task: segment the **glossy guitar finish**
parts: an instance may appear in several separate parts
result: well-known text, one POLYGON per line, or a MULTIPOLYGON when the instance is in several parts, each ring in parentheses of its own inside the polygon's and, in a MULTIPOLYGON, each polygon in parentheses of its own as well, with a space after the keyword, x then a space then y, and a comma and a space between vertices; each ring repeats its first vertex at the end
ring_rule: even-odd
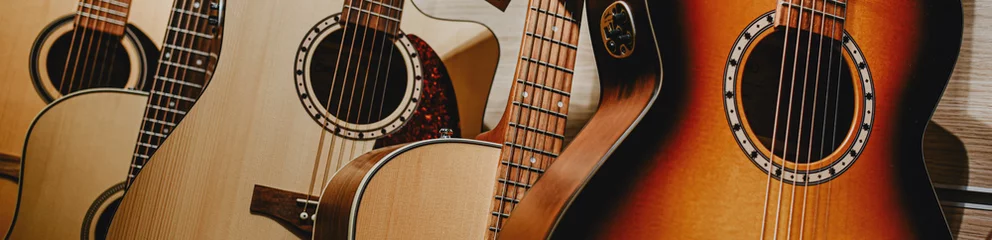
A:
MULTIPOLYGON (((297 81, 313 68, 297 69, 311 61, 320 61, 308 54, 321 51, 320 45, 310 47, 326 30, 334 28, 344 15, 332 14, 342 10, 343 3, 338 1, 295 0, 291 1, 235 1, 228 4, 225 27, 224 56, 207 91, 166 143, 162 145, 128 191, 111 225, 109 237, 127 239, 296 239, 306 235, 307 219, 299 220, 300 213, 313 214, 315 205, 305 208, 295 199, 278 197, 290 195, 311 195, 318 193, 324 179, 355 156, 370 150, 382 139, 378 132, 365 132, 367 139, 346 138, 346 130, 328 133, 320 124, 327 119, 321 114, 313 115, 308 104, 311 89, 297 81), (294 210, 287 219, 284 209, 294 210), (269 194, 280 191, 287 193, 278 196, 269 194)), ((396 57, 409 60, 405 66, 422 72, 410 71, 406 94, 413 92, 415 73, 425 89, 415 100, 421 104, 409 109, 411 116, 404 119, 429 118, 446 119, 436 114, 442 97, 448 98, 443 105, 457 97, 459 109, 445 109, 448 113, 458 112, 459 125, 442 127, 462 130, 465 135, 481 126, 481 117, 466 117, 481 112, 468 109, 461 103, 484 102, 489 85, 477 83, 491 81, 494 61, 486 61, 486 56, 495 56, 496 46, 488 29, 478 24, 436 20, 423 15, 410 2, 406 2, 398 35, 410 40, 396 40, 397 48, 412 49, 416 39, 405 34, 412 34, 430 45, 436 54, 412 51, 396 57), (442 68, 430 67, 428 56, 437 56, 449 71, 450 83, 444 81, 442 68), (481 61, 448 61, 459 57, 481 61), (431 114, 413 115, 414 110, 431 114), (448 89, 440 93, 428 90, 448 89), (466 70, 457 73, 453 69, 466 70)), ((408 122, 392 134, 393 138, 414 123, 408 122)), ((418 138, 438 137, 438 132, 418 138)), ((330 79, 311 78, 316 82, 330 79)), ((407 132, 416 136, 423 133, 407 132)))
MULTIPOLYGON (((769 13, 784 1, 629 1, 637 14, 651 14, 664 62, 664 83, 657 101, 627 139, 608 158, 591 160, 603 165, 590 172, 575 172, 555 164, 517 209, 550 214, 546 215, 515 213, 504 233, 528 238, 687 239, 947 239, 951 237, 924 166, 921 145, 923 132, 953 69, 961 42, 962 24, 961 6, 959 1, 883 1, 849 0, 844 25, 848 37, 832 34, 844 46, 833 49, 842 52, 855 86, 854 103, 851 129, 842 135, 844 144, 822 161, 811 164, 788 162, 782 172, 782 158, 775 157, 775 171, 766 172, 768 148, 750 154, 757 140, 750 135, 756 122, 740 122, 744 112, 758 108, 740 108, 741 85, 733 86, 737 75, 747 82, 749 58, 739 62, 738 57, 754 53, 756 45, 740 44, 770 36, 766 32, 756 35, 781 16, 769 13), (551 180, 556 174, 568 179, 581 179, 581 193, 565 187, 567 198, 537 198, 539 191, 554 191, 557 186, 569 186, 551 180)), ((613 1, 590 1, 590 15, 596 15, 613 1)), ((775 70, 782 54, 766 65, 775 70)), ((562 155, 562 162, 576 160, 566 158, 570 152, 562 155)), ((609 57, 597 51, 598 58, 609 57)), ((569 151, 583 151, 573 147, 569 151)))

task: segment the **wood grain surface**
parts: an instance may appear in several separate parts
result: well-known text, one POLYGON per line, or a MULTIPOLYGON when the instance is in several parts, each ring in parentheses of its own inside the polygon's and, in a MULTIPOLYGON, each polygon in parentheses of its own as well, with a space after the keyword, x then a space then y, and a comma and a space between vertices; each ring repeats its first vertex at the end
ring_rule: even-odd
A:
MULTIPOLYGON (((992 0, 962 0, 964 15, 964 33, 962 47, 955 71, 925 136, 925 153, 932 180, 938 184, 992 187, 992 80, 992 0)), ((569 118, 565 136, 570 140, 581 129, 598 106, 599 88, 594 57, 590 48, 592 42, 587 34, 581 34, 569 118)), ((501 17, 523 17, 525 11, 520 4, 513 4, 503 13, 479 0, 414 0, 418 7, 427 14, 457 19, 471 19, 485 24, 495 32, 511 29, 501 17)), ((992 211, 955 208, 944 209, 952 229, 960 239, 992 239, 992 211)), ((506 100, 503 94, 491 94, 486 110, 485 123, 487 127, 494 127, 503 113, 506 100)), ((510 78, 497 76, 491 93, 506 93, 510 78)), ((589 25, 583 22, 583 31, 589 25)))

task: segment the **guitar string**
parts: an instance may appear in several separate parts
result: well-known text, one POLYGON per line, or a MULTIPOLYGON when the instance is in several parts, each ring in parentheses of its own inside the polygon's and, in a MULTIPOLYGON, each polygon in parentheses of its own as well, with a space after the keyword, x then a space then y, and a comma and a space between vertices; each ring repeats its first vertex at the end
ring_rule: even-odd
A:
POLYGON ((89 25, 88 23, 95 20, 84 17, 84 14, 89 15, 81 4, 76 14, 76 22, 73 28, 73 40, 71 45, 75 45, 78 39, 78 45, 75 49, 70 48, 66 58, 67 71, 63 72, 63 79, 62 84, 65 84, 65 77, 68 75, 69 84, 67 84, 66 89, 62 90, 58 93, 59 97, 66 95, 74 91, 73 87, 75 84, 77 70, 79 70, 80 57, 84 56, 83 45, 87 38, 87 33, 88 27, 83 25, 89 25), (68 71, 70 62, 71 60, 72 72, 68 71), (73 50, 75 50, 76 54, 72 54, 73 50))
MULTIPOLYGON (((514 77, 526 82, 529 77, 532 61, 524 61, 522 58, 526 52, 529 57, 533 57, 534 47, 537 39, 532 39, 529 47, 525 49, 527 27, 533 20, 533 32, 535 32, 539 26, 539 11, 534 11, 531 13, 530 7, 540 7, 543 0, 531 0, 528 4, 528 13, 526 17, 522 35, 520 55, 517 60, 518 64, 517 72, 514 77)), ((498 201, 497 214, 502 214, 507 201, 508 183, 504 181, 498 184, 497 189, 500 193, 501 200, 498 201)), ((495 215, 489 219, 494 219, 492 232, 492 239, 497 239, 502 224, 500 215, 495 215)), ((518 88, 526 89, 526 86, 514 83, 511 88, 511 93, 508 99, 511 112, 513 112, 513 100, 517 94, 518 88)), ((513 163, 514 153, 517 152, 515 146, 510 145, 507 151, 501 151, 508 154, 505 156, 507 163, 513 163)), ((523 105, 518 105, 515 113, 517 118, 513 122, 519 124, 523 114, 523 105)), ((517 138, 520 132, 519 128, 512 130, 512 136, 503 136, 512 138, 508 143, 517 144, 517 138)), ((512 166, 511 164, 505 164, 503 179, 505 180, 509 178, 512 166)), ((519 196, 514 195, 511 202, 517 200, 519 196)), ((511 130, 507 130, 507 134, 511 134, 511 130)), ((505 158, 501 155, 501 159, 505 158)))
MULTIPOLYGON (((179 26, 192 32, 191 33, 177 34, 183 40, 180 44, 192 49, 196 48, 197 39, 201 40, 200 45, 205 42, 210 43, 216 39, 216 33, 212 39, 208 39, 192 33, 195 32, 200 32, 200 23, 204 21, 189 14, 180 15, 179 26)), ((175 64, 180 64, 183 66, 189 66, 193 55, 191 52, 174 51, 179 54, 174 54, 175 64)), ((183 69, 177 65, 173 67, 173 75, 179 79, 186 80, 188 75, 193 74, 191 68, 183 69)), ((197 0, 192 2, 189 11, 192 12, 198 12, 202 9, 206 9, 209 14, 209 6, 203 4, 205 0, 197 0)), ((160 110, 159 112, 166 116, 166 121, 177 123, 183 118, 178 113, 160 110)), ((184 96, 184 89, 176 83, 163 83, 169 85, 169 92, 180 97, 184 96), (179 87, 177 91, 175 87, 179 87)), ((164 141, 166 137, 171 135, 173 128, 167 128, 161 125, 159 131, 165 137, 155 138, 156 145, 160 145, 164 141)), ((179 108, 183 104, 187 104, 191 107, 186 109, 191 109, 194 102, 189 101, 184 103, 182 99, 174 99, 176 108, 179 108)), ((210 74, 207 67, 203 67, 204 84, 210 74)), ((197 100, 200 94, 195 93, 190 95, 193 100, 197 100)), ((172 202, 178 201, 181 196, 174 194, 172 202)), ((159 97, 159 104, 166 98, 159 97)), ((161 228, 162 229, 176 229, 172 227, 161 228)), ((164 106, 158 105, 168 109, 168 105, 164 106)), ((175 224, 174 221, 169 223, 175 224)))
MULTIPOLYGON (((382 119, 382 115, 383 107, 388 86, 390 77, 392 61, 395 54, 392 48, 392 44, 389 44, 390 48, 383 48, 383 52, 388 51, 389 53, 389 57, 387 63, 386 73, 384 77, 385 79, 383 86, 382 95, 380 99, 379 109, 377 117, 378 119, 382 119)), ((394 23, 393 32, 395 34, 400 34, 400 23, 396 22, 398 23, 394 23)), ((393 0, 388 0, 390 5, 397 6, 403 4, 403 0, 399 0, 396 5, 392 5, 394 4, 393 0)), ((402 10, 397 10, 397 15, 402 16, 402 10)), ((377 79, 380 72, 382 71, 377 71, 377 79)), ((390 42, 395 41, 393 38, 390 42)), ((375 89, 373 93, 377 92, 375 89)), ((378 65, 381 66, 381 63, 378 65)), ((380 60, 381 62, 381 55, 380 60)), ((416 71, 416 69, 413 70, 416 71)), ((373 101, 374 104, 374 98, 373 101)))
MULTIPOLYGON (((808 162, 807 162, 804 175, 808 177, 804 183, 803 202, 801 212, 799 236, 800 240, 805 238, 806 215, 809 196, 809 177, 812 165, 813 140, 816 127, 816 118, 818 110, 818 106, 817 102, 819 93, 818 89, 822 64, 818 62, 822 60, 823 54, 824 41, 830 41, 835 32, 832 27, 829 33, 831 37, 825 37, 827 13, 827 2, 824 0, 822 10, 820 28, 820 34, 818 37, 819 42, 817 58, 817 69, 815 74, 816 82, 814 85, 814 104, 811 117, 809 136, 810 137, 807 156, 808 162)), ((823 149, 824 135, 819 135, 821 145, 818 156, 823 156, 823 149)), ((818 197, 819 190, 818 188, 813 192, 818 197)), ((816 219, 816 214, 813 210, 812 218, 816 219)), ((836 5, 834 5, 833 12, 836 12, 836 5)), ((828 48, 827 56, 831 55, 828 48)), ((815 223, 810 227, 815 229, 815 223)), ((829 66, 825 72, 830 71, 829 66)), ((819 204, 818 200, 813 204, 819 204)), ((829 93, 829 86, 826 92, 829 93)), ((831 23, 835 23, 834 19, 831 23)), ((825 101, 829 100, 825 97, 825 101)), ((791 228, 791 220, 790 222, 790 230, 791 228)))
MULTIPOLYGON (((381 114, 384 108, 384 100, 386 93, 386 86, 390 80, 389 75, 393 53, 393 42, 397 39, 385 33, 380 44, 379 50, 380 49, 376 65, 379 69, 383 65, 384 53, 389 52, 389 61, 386 62, 387 68, 384 77, 382 100, 379 104, 375 104, 375 100, 378 93, 378 88, 381 77, 383 78, 382 71, 377 71, 374 77, 371 104, 372 108, 378 107, 378 114, 375 119, 382 119, 381 114), (391 44, 386 45, 387 42, 391 44)), ((395 22, 391 22, 394 26, 390 28, 387 23, 386 31, 391 32, 394 34, 399 34, 399 23, 395 22)), ((366 122, 372 122, 373 111, 370 110, 368 116, 367 114, 366 122)), ((388 13, 390 10, 397 11, 397 16, 402 16, 402 11, 390 9, 385 9, 388 13)), ((394 6, 392 0, 385 0, 387 5, 394 6)), ((384 133, 379 139, 386 137, 384 133)))
MULTIPOLYGON (((124 33, 117 41, 113 41, 108 52, 110 57, 109 63, 108 75, 104 76, 101 72, 101 76, 98 80, 102 81, 97 85, 103 87, 113 87, 114 80, 114 69, 116 61, 118 51, 122 41, 126 37, 127 31, 127 23, 124 27, 124 33)), ((145 89, 146 81, 148 79, 143 79, 141 75, 139 75, 137 80, 139 81, 135 83, 135 89, 145 89)), ((130 6, 123 11, 124 19, 128 19, 130 15, 129 8, 130 6)), ((123 87, 126 87, 127 83, 131 76, 126 75, 124 79, 124 83, 123 87)), ((108 10, 111 3, 108 2, 108 10)), ((130 62, 130 58, 126 60, 130 62)), ((134 44, 140 44, 139 42, 134 44)), ((125 51, 126 54, 126 48, 125 51)))
MULTIPOLYGON (((112 66, 113 62, 106 62, 107 54, 111 47, 110 45, 118 45, 113 43, 108 44, 113 39, 106 41, 104 39, 106 35, 114 35, 107 33, 101 33, 97 35, 97 47, 94 56, 94 65, 93 69, 90 73, 91 77, 88 78, 86 89, 92 88, 95 82, 97 87, 99 87, 104 79, 104 71, 108 64, 112 66)), ((99 12, 97 16, 105 18, 109 20, 111 17, 108 12, 97 9, 93 9, 99 12)), ((103 25, 102 29, 109 30, 116 27, 112 26, 106 21, 102 21, 98 23, 103 25)), ((100 3, 95 6, 105 10, 111 9, 109 7, 109 3, 105 6, 101 0, 100 3)), ((107 32, 113 32, 112 30, 107 32)))
MULTIPOLYGON (((838 28, 842 33, 842 38, 840 41, 840 45, 837 52, 838 60, 836 79, 835 84, 836 87, 833 120, 831 147, 837 145, 837 119, 840 96, 841 70, 844 69, 845 62, 844 57, 844 51, 846 47, 843 41, 844 25, 840 25, 838 28)), ((830 223, 829 218, 831 204, 830 204, 832 196, 832 185, 833 181, 827 181, 827 196, 824 223, 828 224, 830 223)), ((847 8, 846 5, 843 9, 843 16, 847 16, 847 8)), ((830 233, 827 231, 823 231, 825 236, 830 233)))
MULTIPOLYGON (((554 93, 532 85, 533 93, 532 101, 539 101, 539 104, 532 104, 550 112, 542 115, 539 111, 534 126, 526 126, 535 129, 541 129, 541 123, 544 122, 545 129, 545 133, 553 133, 557 131, 557 124, 560 119, 552 114, 551 108, 545 100, 547 95, 551 94, 547 99, 553 103, 556 97, 554 93), (546 117, 546 120, 541 120, 542 117, 546 117)), ((553 157, 547 155, 539 154, 535 151, 530 151, 530 159, 535 160, 524 162, 528 159, 522 154, 521 163, 526 164, 532 169, 542 169, 543 170, 555 160, 553 157)), ((559 18, 545 14, 546 20, 552 19, 550 39, 562 39, 564 36, 566 22, 563 19, 559 27, 559 18), (554 37, 556 33, 560 33, 558 37, 554 37)), ((560 70, 549 67, 543 67, 545 70, 545 77, 537 80, 545 80, 538 83, 548 87, 557 88, 559 83, 558 79, 560 70)), ((561 62, 562 46, 549 42, 548 41, 549 51, 543 51, 548 53, 548 58, 547 62, 556 66, 562 66, 561 62), (554 49, 558 48, 557 54, 554 49)), ((537 150, 551 153, 555 152, 547 149, 548 134, 541 134, 524 131, 529 134, 534 138, 531 142, 537 150)), ((527 171, 518 171, 518 173, 527 173, 522 177, 518 177, 519 181, 532 187, 542 175, 529 170, 527 171)), ((561 1, 561 4, 557 4, 551 3, 547 10, 548 13, 560 14, 562 16, 567 16, 567 1, 561 1), (563 9, 565 9, 565 13, 561 13, 563 9)), ((511 213, 517 204, 515 203, 508 209, 511 213)), ((548 31, 546 25, 541 36, 544 36, 548 31)), ((530 187, 524 189, 525 193, 517 195, 525 195, 530 187)), ((543 48, 545 40, 541 39, 541 44, 543 48)), ((560 77, 567 78, 564 72, 560 77)), ((555 148, 553 141, 550 148, 555 148)), ((565 53, 567 59, 569 53, 565 53)), ((520 122, 516 128, 520 128, 520 122)), ((561 139, 562 145, 565 139, 561 139)))
MULTIPOLYGON (((87 42, 85 52, 80 57, 85 56, 82 67, 82 71, 79 77, 79 86, 73 91, 71 89, 70 93, 81 90, 86 86, 88 82, 92 80, 92 73, 96 67, 94 66, 90 66, 93 55, 93 44, 100 28, 100 24, 105 21, 98 20, 100 16, 98 12, 91 7, 87 12, 91 18, 87 28, 89 36, 83 39, 87 42)), ((94 59, 94 65, 96 60, 94 59)))
MULTIPOLYGON (((374 8, 370 2, 368 6, 369 13, 362 28, 363 30, 361 44, 358 49, 359 53, 358 59, 354 74, 354 79, 352 85, 352 90, 349 96, 348 101, 346 115, 344 119, 344 124, 350 128, 357 129, 351 119, 355 96, 355 91, 358 86, 359 75, 364 73, 365 77, 362 81, 361 95, 359 98, 359 104, 356 115, 356 121, 361 118, 365 97, 364 93, 368 81, 368 74, 371 70, 372 54, 370 53, 367 60, 366 69, 362 71, 362 61, 366 48, 366 43, 368 42, 369 30, 372 29, 373 36, 372 41, 374 41, 379 31, 371 27, 372 20, 375 16, 371 14, 374 8)), ((335 162, 335 171, 341 167, 345 163, 353 159, 356 147, 360 144, 365 145, 366 141, 345 141, 342 138, 342 146, 349 143, 352 144, 346 155, 344 151, 339 151, 338 158, 335 162)), ((330 171, 325 171, 325 183, 327 182, 327 178, 332 175, 330 171)), ((374 48, 374 42, 369 48, 374 48)), ((378 20, 383 20, 380 16, 378 20)), ((363 133, 357 133, 356 136, 363 133)), ((365 2, 371 1, 367 0, 365 2)))
MULTIPOLYGON (((137 162, 139 155, 132 156, 131 166, 129 169, 126 186, 129 187, 140 170, 139 165, 143 168, 150 158, 150 154, 149 146, 145 146, 145 150, 141 152, 141 148, 136 146, 135 153, 148 157, 140 163, 137 162)), ((144 115, 141 127, 143 130, 149 116, 152 119, 159 119, 158 115, 160 111, 151 111, 151 105, 161 105, 161 96, 156 100, 155 93, 150 93, 147 101, 144 115)), ((166 59, 168 54, 170 58, 172 53, 171 52, 160 54, 159 63, 157 66, 156 77, 162 75, 166 75, 170 66, 163 63, 166 59)), ((138 144, 143 142, 151 144, 152 140, 152 136, 145 133, 139 133, 138 138, 138 144), (147 136, 147 140, 144 140, 144 136, 147 136)), ((178 38, 178 32, 174 31, 167 31, 164 40, 167 44, 171 34, 173 41, 178 38)), ((185 9, 185 6, 179 7, 186 4, 180 0, 176 0, 172 6, 176 9, 185 9)), ((160 84, 165 84, 164 81, 160 83, 158 79, 153 81, 152 91, 156 91, 160 84)), ((182 16, 175 20, 176 14, 171 14, 168 23, 171 27, 173 21, 181 21, 182 16)), ((156 123, 151 122, 152 126, 150 129, 154 131, 156 123)), ((164 51, 167 47, 163 47, 164 51)))
MULTIPOLYGON (((351 68, 352 63, 361 61, 365 40, 364 36, 367 32, 368 28, 363 27, 358 23, 362 20, 361 15, 364 11, 365 1, 361 1, 358 6, 359 10, 359 14, 352 26, 356 28, 352 36, 352 42, 349 48, 349 53, 344 74, 342 78, 342 93, 338 95, 337 108, 334 114, 340 114, 344 100, 344 89, 348 84, 348 78, 351 68), (360 28, 365 30, 362 40, 361 45, 358 49, 358 60, 352 60, 352 55, 355 51, 356 41, 360 28)), ((331 143, 331 147, 334 147, 336 142, 340 140, 340 147, 334 149, 337 151, 327 151, 327 158, 328 160, 325 166, 321 190, 325 187, 328 181, 329 176, 333 174, 331 167, 332 164, 339 166, 342 160, 345 147, 346 144, 351 143, 354 148, 354 141, 346 141, 343 136, 332 136, 331 143), (338 157, 336 160, 331 158, 333 153, 338 153, 338 157)), ((361 66, 357 63, 354 75, 355 77, 352 82, 351 89, 351 93, 348 98, 349 104, 344 118, 337 118, 341 125, 347 128, 352 128, 348 120, 350 116, 351 104, 354 99, 354 91, 357 86, 357 76, 361 66)), ((366 23, 373 17, 370 10, 366 16, 366 23)))
MULTIPOLYGON (((771 182, 773 171, 774 173, 775 146, 777 142, 778 123, 782 90, 783 79, 784 80, 789 30, 788 23, 791 22, 791 17, 792 13, 791 8, 787 7, 786 10, 786 17, 784 20, 780 19, 779 21, 785 21, 785 36, 783 41, 782 62, 781 60, 780 72, 773 122, 771 145, 769 149, 768 166, 767 171, 768 173, 766 181, 765 196, 763 207, 762 224, 760 238, 764 239, 765 233, 767 229, 767 221, 771 187, 771 182)), ((792 0, 780 0, 779 1, 779 7, 787 1, 790 5, 792 0)))
MULTIPOLYGON (((805 58, 805 62, 803 66, 803 81, 802 94, 800 98, 800 108, 799 125, 797 129, 795 153, 793 157, 795 162, 793 171, 793 181, 790 185, 791 189, 786 229, 786 238, 791 240, 792 234, 792 225, 794 217, 796 191, 799 186, 799 182, 808 183, 809 178, 807 174, 801 176, 797 174, 802 165, 807 167, 806 174, 810 165, 814 162, 811 158, 811 154, 807 154, 806 163, 804 164, 800 161, 800 154, 802 151, 802 145, 803 135, 806 119, 805 110, 807 99, 810 68, 813 42, 814 26, 816 14, 816 0, 812 0, 810 8, 811 12, 808 17, 809 21, 805 58)), ((817 91, 818 77, 814 77, 815 82, 813 88, 814 96, 813 105, 813 110, 815 110, 817 91)), ((819 66, 819 57, 811 63, 819 66)), ((808 141, 812 146, 812 132, 808 141)), ((810 124, 810 132, 813 130, 812 121, 810 124)), ((801 36, 797 36, 797 41, 801 41, 801 36)), ((806 152, 811 153, 811 151, 808 147, 806 152)), ((801 28, 802 22, 800 18, 799 24, 801 28)), ((789 154, 784 152, 783 157, 789 154)), ((825 15, 820 19, 825 19, 825 15)), ((808 188, 804 187, 805 192, 808 188)), ((816 117, 810 117, 811 120, 816 117)), ((823 33, 821 28, 820 33, 823 33)))
MULTIPOLYGON (((349 31, 350 27, 346 26, 348 21, 345 17, 349 18, 353 17, 352 12, 358 12, 355 19, 360 19, 362 11, 358 11, 351 7, 345 7, 352 3, 349 1, 342 6, 343 10, 339 18, 339 23, 342 33, 335 62, 329 90, 325 106, 325 112, 321 115, 325 120, 320 129, 321 134, 317 146, 317 150, 314 161, 314 165, 306 199, 307 200, 303 205, 302 212, 305 213, 309 206, 312 199, 314 185, 316 184, 318 174, 321 164, 321 158, 328 129, 325 128, 332 125, 332 114, 330 110, 330 104, 333 97, 337 81, 341 63, 341 59, 344 54, 344 46, 349 32, 356 32, 355 30, 349 31)), ((331 134, 331 140, 327 150, 328 162, 330 162, 329 156, 334 147, 335 134, 331 134)), ((326 180, 319 184, 321 190, 325 188, 326 180)), ((339 126, 334 126, 335 131, 340 131, 339 126)), ((350 49, 353 47, 349 47, 349 59, 345 60, 350 62, 350 49)), ((330 32, 325 38, 331 38, 330 32)), ((323 179, 326 179, 326 170, 323 179)), ((308 49, 312 51, 315 49, 308 49)))
MULTIPOLYGON (((76 47, 77 40, 81 34, 82 24, 83 18, 81 14, 83 10, 82 4, 78 4, 74 18, 72 27, 69 33, 72 35, 69 47, 67 50, 65 61, 62 73, 60 77, 59 85, 57 88, 57 92, 53 98, 58 98, 63 95, 63 91, 68 92, 70 89, 62 90, 68 87, 71 88, 71 84, 67 84, 67 78, 71 74, 69 66, 73 65, 73 71, 76 64, 69 64, 74 61, 72 52, 76 47)), ((68 79, 72 80, 71 76, 68 79)))
MULTIPOLYGON (((782 161, 781 172, 778 181, 778 193, 777 198, 773 239, 777 239, 779 231, 779 227, 782 205, 782 195, 784 188, 784 174, 786 174, 788 161, 786 158, 788 154, 789 140, 791 126, 791 122, 793 110, 793 103, 796 86, 796 75, 799 57, 799 47, 800 45, 801 29, 796 29, 793 59, 793 64, 791 74, 791 79, 786 116, 786 120, 785 136, 783 139, 783 147, 781 161, 782 161)), ((800 0, 800 5, 799 14, 797 20, 797 26, 801 26, 804 11, 800 7, 804 6, 805 0, 800 0)), ((792 5, 790 0, 790 5, 788 6, 791 12, 792 5)), ((770 153, 774 156, 774 152, 770 153)), ((788 41, 788 34, 786 37, 788 41)))

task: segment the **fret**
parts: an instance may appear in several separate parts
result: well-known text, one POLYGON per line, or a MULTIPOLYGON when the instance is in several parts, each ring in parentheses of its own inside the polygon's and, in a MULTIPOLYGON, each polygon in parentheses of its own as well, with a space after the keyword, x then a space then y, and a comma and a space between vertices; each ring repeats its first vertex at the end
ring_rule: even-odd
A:
POLYGON ((158 145, 149 144, 147 143, 139 142, 138 145, 141 146, 149 148, 157 149, 158 147, 158 145))
POLYGON ((384 19, 393 21, 397 23, 401 22, 400 21, 400 20, 395 18, 383 15, 378 13, 363 9, 359 8, 356 8, 349 5, 345 5, 344 7, 350 9, 351 9, 374 16, 384 19))
POLYGON ((145 130, 141 130, 140 133, 152 136, 163 138, 167 137, 167 135, 160 133, 145 130))
POLYGON ((192 103, 195 103, 196 99, 191 98, 177 95, 159 91, 154 90, 150 92, 153 94, 156 94, 175 99, 177 99, 185 101, 192 103))
POLYGON ((521 79, 517 79, 517 82, 521 84, 543 90, 553 92, 553 93, 561 95, 565 97, 570 97, 570 93, 550 87, 521 79))
POLYGON ((499 228, 493 227, 489 227, 489 231, 499 232, 500 230, 499 228))
POLYGON ((499 178, 498 180, 500 183, 514 186, 519 187, 527 188, 531 188, 532 186, 531 184, 527 184, 510 180, 502 179, 504 178, 499 178))
POLYGON ((388 4, 376 1, 368 0, 364 0, 367 2, 371 3, 384 7, 401 12, 402 10, 402 8, 398 6, 395 6, 388 4))
POLYGON ((496 212, 492 212, 492 215, 495 216, 504 218, 508 218, 509 216, 509 214, 496 212))
POLYGON ((162 64, 170 66, 177 67, 202 73, 207 73, 207 71, 203 68, 195 67, 177 63, 165 61, 160 61, 160 64, 162 64))
POLYGON ((539 7, 533 6, 530 9, 549 16, 553 16, 560 19, 568 21, 574 23, 579 23, 576 19, 566 16, 556 13, 549 12, 548 10, 537 8, 539 7))
POLYGON ((534 148, 521 145, 509 142, 504 142, 504 145, 510 147, 516 148, 527 151, 532 152, 551 157, 556 158, 558 157, 558 154, 553 153, 541 150, 534 149, 534 148))
POLYGON ((187 10, 176 8, 174 8, 173 11, 176 12, 188 15, 195 17, 206 19, 209 19, 209 15, 187 10))
POLYGON ((537 173, 542 174, 546 171, 545 170, 538 168, 534 167, 526 166, 516 163, 505 161, 501 161, 501 164, 506 165, 520 169, 522 169, 537 173))
POLYGON ((803 30, 822 35, 838 40, 843 36, 847 2, 843 0, 780 0, 776 9, 775 26, 783 26, 803 30))
POLYGON ((564 136, 556 133, 546 131, 532 127, 515 123, 511 122, 509 124, 510 127, 518 129, 525 129, 525 130, 533 132, 552 137, 556 138, 560 140, 564 140, 565 138, 564 136))
POLYGON ((546 36, 541 35, 529 32, 526 32, 525 35, 529 37, 537 38, 555 44, 567 47, 573 50, 577 50, 578 46, 576 45, 546 37, 546 36))
POLYGON ((169 108, 156 105, 149 105, 149 107, 156 110, 169 112, 178 114, 182 115, 186 115, 187 113, 187 112, 179 110, 169 108))
POLYGON ((80 2, 78 5, 84 7, 82 8, 87 8, 107 13, 121 17, 126 18, 128 13, 115 10, 94 5, 89 3, 80 2))
POLYGON ((117 7, 129 8, 129 2, 131 1, 128 1, 128 3, 123 2, 114 0, 100 0, 103 2, 108 3, 112 5, 119 6, 117 7))
POLYGON ((138 158, 147 159, 151 158, 147 155, 135 153, 134 156, 138 158))
POLYGON ((495 199, 506 202, 514 203, 515 204, 520 202, 520 200, 518 199, 510 198, 502 196, 497 195, 496 197, 495 195, 495 199))
POLYGON ((202 89, 203 86, 199 84, 184 81, 166 77, 156 76, 155 78, 162 81, 174 83, 183 85, 199 89, 202 89))
POLYGON ((135 164, 131 164, 131 167, 137 169, 142 169, 143 167, 143 165, 135 164))
POLYGON ((567 118, 567 115, 565 114, 553 111, 539 107, 530 105, 531 104, 526 104, 515 101, 511 103, 516 106, 533 110, 536 110, 542 113, 550 114, 551 115, 562 118, 567 118))
POLYGON ((170 25, 167 29, 171 31, 173 31, 186 34, 195 36, 207 39, 212 39, 215 37, 212 35, 208 34, 194 31, 180 28, 171 26, 170 25))
POLYGON ((77 10, 77 15, 91 19, 105 22, 117 25, 121 27, 125 27, 126 23, 123 21, 115 19, 113 19, 103 16, 91 14, 86 12, 78 11, 77 10))
POLYGON ((564 72, 570 74, 574 74, 574 70, 559 66, 546 62, 534 59, 525 56, 521 56, 521 60, 529 62, 537 63, 539 65, 547 67, 564 72))
POLYGON ((154 123, 168 126, 173 127, 177 126, 176 125, 175 123, 168 122, 160 120, 149 118, 142 118, 146 121, 154 123))
MULTIPOLYGON (((815 14, 820 14, 820 15, 836 19, 842 21, 846 20, 845 19, 845 18, 840 16, 828 13, 815 9, 798 4, 796 4, 789 2, 782 2, 782 5, 789 7, 796 8, 800 9, 807 12, 812 12, 813 16, 815 16, 815 14)), ((815 8, 815 1, 813 4, 815 8)))
POLYGON ((211 54, 203 51, 187 48, 174 45, 170 44, 164 44, 163 46, 173 49, 195 54, 206 57, 213 57, 211 54))

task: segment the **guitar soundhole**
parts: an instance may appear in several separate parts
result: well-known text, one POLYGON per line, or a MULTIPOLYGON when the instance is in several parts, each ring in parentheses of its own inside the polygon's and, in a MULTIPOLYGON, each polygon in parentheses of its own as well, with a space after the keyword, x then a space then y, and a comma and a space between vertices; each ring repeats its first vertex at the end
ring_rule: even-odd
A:
POLYGON ((122 198, 116 198, 111 202, 103 212, 101 212, 97 219, 96 225, 94 233, 94 239, 98 240, 102 240, 107 239, 107 236, 111 222, 118 208, 121 204, 122 198))
POLYGON ((790 29, 787 43, 784 29, 777 29, 754 46, 743 67, 740 83, 740 98, 744 119, 765 149, 770 149, 778 157, 794 163, 811 163, 825 158, 842 146, 856 113, 855 104, 855 87, 847 61, 843 59, 841 42, 814 34, 810 37, 809 32, 790 29), (783 50, 785 54, 785 64, 783 69, 783 50), (776 119, 776 104, 778 109, 776 119))
POLYGON ((94 31, 79 31, 73 30, 58 37, 53 43, 47 55, 46 65, 48 78, 51 84, 62 96, 76 91, 93 88, 124 88, 128 84, 131 68, 130 59, 121 42, 121 37, 94 31))
POLYGON ((349 123, 358 124, 368 124, 378 122, 386 118, 403 104, 408 77, 407 67, 404 54, 394 46, 395 38, 368 28, 349 26, 344 29, 333 32, 315 47, 309 72, 314 96, 320 100, 320 104, 332 115, 349 123))

